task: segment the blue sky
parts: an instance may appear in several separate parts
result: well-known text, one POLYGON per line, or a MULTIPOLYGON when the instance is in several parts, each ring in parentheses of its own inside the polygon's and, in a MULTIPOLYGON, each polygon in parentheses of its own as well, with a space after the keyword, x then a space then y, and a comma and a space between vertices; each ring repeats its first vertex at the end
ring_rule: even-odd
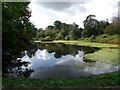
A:
MULTIPOLYGON (((74 23, 74 22, 80 26, 78 27, 83 27, 83 22, 88 15, 92 14, 96 15, 96 19, 99 20, 104 20, 108 19, 110 22, 112 17, 118 14, 118 4, 119 0, 77 0, 77 1, 78 2, 72 2, 69 0, 64 1, 62 0, 57 0, 60 2, 55 2, 55 0, 47 0, 46 2, 42 0, 31 0, 31 4, 30 2, 29 7, 32 11, 31 15, 30 20, 38 29, 41 28, 45 29, 48 25, 53 25, 54 21, 58 20, 65 23, 70 24, 74 23), (48 2, 49 1, 51 2, 48 2)), ((76 1, 76 0, 72 0, 72 1, 75 1, 76 1)))

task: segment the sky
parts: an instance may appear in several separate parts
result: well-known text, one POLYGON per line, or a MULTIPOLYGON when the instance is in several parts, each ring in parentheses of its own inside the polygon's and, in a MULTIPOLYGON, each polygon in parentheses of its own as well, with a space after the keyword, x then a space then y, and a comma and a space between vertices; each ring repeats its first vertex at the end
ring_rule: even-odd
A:
POLYGON ((59 2, 55 2, 55 0, 46 0, 46 3, 45 0, 30 0, 29 8, 30 8, 32 12, 31 13, 30 21, 34 24, 37 29, 41 28, 45 29, 48 25, 53 25, 53 23, 57 20, 58 20, 64 23, 71 24, 75 22, 77 24, 81 27, 83 28, 83 22, 86 18, 87 16, 91 14, 96 15, 96 19, 99 20, 104 20, 108 19, 109 22, 111 22, 111 18, 118 15, 118 3, 120 0, 65 0, 56 0, 59 2))

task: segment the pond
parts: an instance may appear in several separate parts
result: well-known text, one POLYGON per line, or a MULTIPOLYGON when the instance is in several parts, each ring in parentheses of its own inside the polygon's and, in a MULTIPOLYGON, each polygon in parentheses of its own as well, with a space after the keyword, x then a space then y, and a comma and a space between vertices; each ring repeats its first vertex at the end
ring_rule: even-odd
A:
MULTIPOLYGON (((104 73, 108 72, 112 72, 118 70, 118 66, 116 66, 109 64, 103 63, 96 61, 88 60, 84 57, 86 53, 87 54, 88 54, 96 52, 100 50, 100 48, 94 47, 82 46, 72 45, 68 45, 61 43, 35 43, 31 50, 27 51, 23 57, 21 58, 23 62, 24 61, 30 62, 30 64, 26 67, 35 71, 30 75, 30 78, 39 78, 43 79, 50 78, 57 78, 74 77, 80 77, 87 76, 104 73)), ((22 68, 24 69, 27 68, 23 66, 22 68)))

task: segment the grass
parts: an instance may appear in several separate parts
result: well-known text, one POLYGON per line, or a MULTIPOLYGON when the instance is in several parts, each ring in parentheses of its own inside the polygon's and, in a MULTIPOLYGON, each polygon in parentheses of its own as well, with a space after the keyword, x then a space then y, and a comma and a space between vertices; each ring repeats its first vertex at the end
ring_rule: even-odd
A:
POLYGON ((95 42, 96 40, 96 42, 105 43, 111 43, 118 44, 119 43, 118 39, 120 39, 120 35, 116 34, 117 35, 114 35, 103 34, 101 35, 96 36, 95 42))
POLYGON ((118 76, 119 78, 120 71, 116 72, 114 72, 103 74, 98 75, 94 76, 86 77, 75 77, 63 79, 33 79, 21 77, 13 78, 15 77, 3 77, 3 87, 6 88, 22 88, 20 87, 25 88, 31 88, 35 87, 42 88, 58 88, 73 87, 83 87, 87 88, 98 87, 112 87, 110 86, 117 87, 119 84, 120 86, 120 82, 118 76))
POLYGON ((59 43, 72 44, 84 46, 99 47, 99 48, 108 47, 118 47, 119 45, 118 44, 120 39, 120 35, 117 34, 115 35, 101 34, 103 35, 99 35, 94 38, 96 39, 90 38, 92 37, 88 38, 81 38, 78 40, 55 40, 51 42, 50 41, 42 42, 38 40, 39 41, 34 41, 34 42, 49 43, 59 43))
POLYGON ((56 40, 58 41, 54 41, 54 43, 59 43, 72 44, 76 45, 85 46, 95 47, 104 48, 111 47, 118 48, 119 45, 113 44, 100 43, 88 42, 80 41, 76 40, 70 41, 72 40, 68 41, 62 40, 56 40))

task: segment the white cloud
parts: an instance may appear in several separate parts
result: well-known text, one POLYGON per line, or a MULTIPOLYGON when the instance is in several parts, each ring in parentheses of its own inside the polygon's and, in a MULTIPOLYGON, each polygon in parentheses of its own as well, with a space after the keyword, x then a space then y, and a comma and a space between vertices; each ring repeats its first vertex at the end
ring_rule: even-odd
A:
MULTIPOLYGON (((88 15, 93 14, 97 16, 95 17, 99 20, 104 20, 108 19, 110 20, 113 16, 117 15, 118 9, 118 1, 120 0, 91 0, 89 1, 87 0, 88 3, 78 3, 68 4, 68 6, 62 5, 63 7, 60 7, 61 5, 55 6, 51 8, 48 2, 47 6, 48 5, 47 7, 36 2, 31 2, 29 6, 30 7, 32 11, 32 15, 30 19, 30 21, 34 23, 35 24, 37 28, 41 28, 45 29, 48 25, 53 25, 54 21, 59 20, 62 22, 64 22, 70 24, 74 22, 75 22, 81 27, 83 27, 83 22, 88 15), (59 12, 59 7, 60 8, 63 8, 61 9, 60 10, 59 12), (56 6, 57 10, 54 9, 56 6), (66 8, 64 10, 63 6, 64 7, 66 8)), ((54 5, 53 3, 52 5, 54 5)))
POLYGON ((45 9, 36 5, 36 3, 32 3, 28 6, 30 7, 32 11, 30 20, 35 26, 36 24, 37 29, 38 28, 46 27, 46 24, 49 24, 51 20, 51 18, 46 14, 48 14, 45 10, 45 9))
POLYGON ((115 5, 118 3, 115 3, 119 1, 117 0, 103 0, 105 1, 101 0, 95 0, 94 2, 88 3, 84 6, 87 8, 89 14, 92 14, 96 15, 97 19, 101 20, 102 19, 106 20, 104 19, 110 19, 117 11, 115 7, 115 5))

